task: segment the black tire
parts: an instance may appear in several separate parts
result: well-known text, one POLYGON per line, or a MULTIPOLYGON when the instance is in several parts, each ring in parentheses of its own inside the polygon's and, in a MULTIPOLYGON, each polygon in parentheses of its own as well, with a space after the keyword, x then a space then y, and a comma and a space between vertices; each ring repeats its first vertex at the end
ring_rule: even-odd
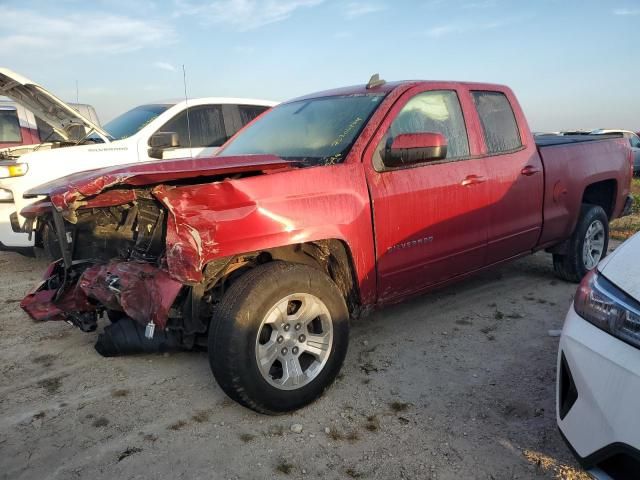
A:
POLYGON ((106 315, 108 319, 111 323, 115 323, 122 319, 127 317, 126 313, 122 311, 106 309, 106 315))
POLYGON ((208 339, 208 353, 211 370, 221 388, 230 398, 255 411, 272 415, 281 414, 301 408, 317 399, 334 380, 342 365, 348 348, 349 314, 344 298, 334 282, 320 270, 304 265, 276 261, 261 265, 251 270, 233 283, 214 311, 208 339), (259 329, 264 317, 280 300, 294 293, 313 295, 322 301, 330 314, 333 331, 333 339, 329 355, 324 366, 310 382, 294 390, 284 390, 271 385, 263 376, 257 364, 256 343, 259 329))
POLYGON ((61 258, 62 254, 58 240, 57 236, 53 230, 51 229, 49 225, 45 225, 42 230, 41 236, 44 253, 47 258, 51 260, 57 260, 61 258))
POLYGON ((608 218, 602 207, 595 205, 587 204, 583 204, 581 208, 580 215, 575 229, 569 240, 566 254, 553 254, 553 264, 556 275, 560 278, 567 281, 578 283, 588 273, 589 269, 585 264, 583 257, 583 249, 585 240, 585 236, 590 225, 596 221, 600 221, 604 228, 604 242, 603 251, 600 259, 604 258, 607 253, 609 238, 609 231, 608 218))

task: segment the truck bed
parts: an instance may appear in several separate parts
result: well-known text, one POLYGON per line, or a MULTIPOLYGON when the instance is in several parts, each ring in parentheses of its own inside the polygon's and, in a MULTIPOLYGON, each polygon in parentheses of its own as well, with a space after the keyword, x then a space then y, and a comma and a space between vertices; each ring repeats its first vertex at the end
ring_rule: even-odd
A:
POLYGON ((623 138, 622 134, 585 134, 583 135, 544 135, 535 137, 535 142, 538 147, 552 146, 588 142, 599 141, 607 139, 623 138))
POLYGON ((569 237, 575 226, 582 203, 589 200, 588 186, 598 184, 604 197, 611 198, 612 203, 605 211, 611 220, 622 213, 629 190, 631 172, 628 142, 619 134, 603 134, 599 135, 552 135, 535 137, 536 146, 544 167, 545 178, 544 185, 543 228, 539 244, 545 246, 569 237))

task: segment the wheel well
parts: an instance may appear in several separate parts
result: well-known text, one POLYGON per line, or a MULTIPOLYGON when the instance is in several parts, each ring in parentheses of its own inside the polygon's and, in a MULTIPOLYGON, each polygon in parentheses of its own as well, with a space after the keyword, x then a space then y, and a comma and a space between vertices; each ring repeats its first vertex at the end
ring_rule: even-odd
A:
POLYGON ((258 265, 272 261, 282 261, 305 264, 321 270, 327 274, 337 285, 344 297, 350 312, 355 315, 359 312, 360 298, 352 258, 349 250, 343 241, 335 239, 328 239, 273 248, 241 255, 230 258, 217 260, 205 268, 205 277, 208 277, 206 290, 210 290, 222 286, 222 294, 228 287, 234 281, 248 270, 258 265))
POLYGON ((613 214, 614 204, 617 187, 616 181, 611 179, 591 184, 585 190, 583 196, 582 203, 586 203, 601 206, 604 210, 608 218, 611 218, 613 214))

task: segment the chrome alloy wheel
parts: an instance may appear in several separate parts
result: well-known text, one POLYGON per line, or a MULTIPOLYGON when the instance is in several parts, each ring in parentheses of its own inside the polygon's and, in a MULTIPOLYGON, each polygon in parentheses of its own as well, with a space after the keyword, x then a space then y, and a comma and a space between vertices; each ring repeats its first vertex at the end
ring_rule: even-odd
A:
POLYGON ((586 232, 583 247, 583 262, 586 269, 589 270, 593 269, 604 255, 605 233, 605 229, 603 223, 599 220, 594 220, 589 226, 586 232))
POLYGON ((258 330, 255 349, 256 359, 259 370, 265 380, 271 385, 282 390, 292 390, 300 388, 308 384, 318 376, 324 367, 330 355, 333 341, 333 326, 330 314, 326 306, 319 298, 307 293, 296 293, 281 299, 266 314, 258 330))

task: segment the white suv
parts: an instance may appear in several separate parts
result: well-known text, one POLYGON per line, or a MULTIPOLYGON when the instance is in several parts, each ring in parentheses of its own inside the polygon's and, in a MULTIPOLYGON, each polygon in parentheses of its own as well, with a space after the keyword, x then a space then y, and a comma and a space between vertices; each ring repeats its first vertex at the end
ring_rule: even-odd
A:
POLYGON ((640 417, 638 410, 640 395, 640 261, 638 255, 640 248, 640 233, 624 243, 585 277, 577 291, 572 306, 567 314, 559 345, 557 380, 557 422, 563 436, 580 462, 596 479, 640 479, 640 417))

